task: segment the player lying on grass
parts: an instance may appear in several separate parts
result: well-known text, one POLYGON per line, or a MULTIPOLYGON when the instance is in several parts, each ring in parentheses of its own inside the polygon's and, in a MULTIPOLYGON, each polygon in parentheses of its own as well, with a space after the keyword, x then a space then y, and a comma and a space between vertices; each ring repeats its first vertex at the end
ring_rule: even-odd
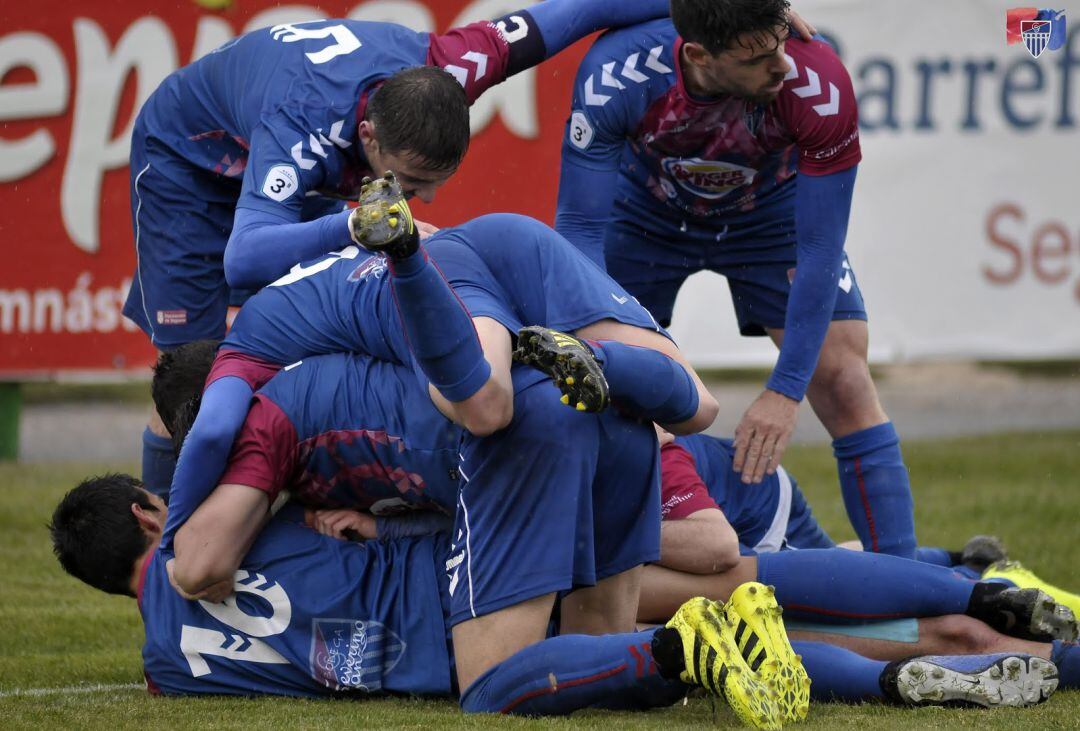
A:
MULTIPOLYGON (((353 543, 337 540, 303 526, 303 511, 290 504, 268 521, 236 571, 235 593, 220 603, 184 600, 168 584, 165 553, 158 549, 168 508, 128 476, 109 475, 85 481, 65 496, 54 513, 50 528, 55 551, 66 571, 100 590, 137 597, 146 630, 143 658, 146 680, 151 693, 362 697, 383 693, 447 696, 455 694, 449 632, 449 584, 442 568, 448 540, 442 534, 353 543)), ((741 623, 761 620, 757 608, 768 609, 764 587, 750 584, 725 607, 703 604, 715 620, 690 631, 682 617, 702 599, 679 613, 670 628, 599 637, 567 635, 545 639, 513 655, 490 672, 482 697, 473 696, 471 710, 537 715, 566 713, 584 707, 639 708, 669 704, 686 694, 686 661, 698 661, 687 645, 698 640, 729 654, 741 685, 725 694, 743 719, 754 722, 755 672, 742 659, 736 638, 741 623)), ((835 664, 855 663, 864 673, 859 686, 882 686, 888 699, 911 704, 931 703, 941 685, 934 672, 957 658, 918 658, 892 663, 882 670, 842 649, 831 649, 835 664)), ((1014 654, 966 658, 975 668, 988 666, 986 688, 1003 705, 1022 705, 1053 691, 1054 669, 1049 662, 1014 654)), ((840 674, 828 673, 814 681, 815 692, 843 694, 851 690, 834 685, 840 674)), ((196 513, 213 510, 216 492, 196 513)))
MULTIPOLYGON (((286 484, 307 504, 367 506, 381 513, 404 507, 439 507, 458 516, 457 544, 444 559, 454 637, 456 667, 465 710, 488 710, 482 698, 499 679, 486 671, 545 635, 555 591, 568 592, 561 613, 563 631, 602 632, 613 618, 634 628, 637 585, 615 613, 594 595, 612 578, 659 554, 658 450, 651 427, 624 419, 612 410, 593 415, 564 408, 546 377, 529 368, 517 369, 527 385, 517 391, 512 425, 479 444, 486 451, 474 471, 468 452, 459 457, 455 435, 462 431, 440 415, 409 368, 347 353, 308 358, 274 376, 256 395, 211 505, 206 503, 175 533, 173 577, 185 594, 192 595, 226 585, 226 592, 265 511, 286 484), (457 628, 474 620, 474 629, 494 614, 503 623, 494 630, 463 637, 457 628), (505 613, 524 607, 530 613, 525 619, 505 613), (499 513, 492 519, 488 504, 495 503, 499 513), (487 490, 477 498, 472 485, 487 490)), ((194 385, 200 385, 214 353, 203 347, 204 366, 195 369, 194 385)), ((171 352, 160 369, 199 347, 197 343, 171 352)), ((735 694, 739 677, 726 675, 735 694)), ((767 669, 784 667, 779 659, 767 669)))
MULTIPOLYGON (((819 528, 794 479, 782 468, 762 485, 745 486, 731 465, 734 449, 730 441, 697 435, 675 439, 665 434, 662 455, 664 514, 661 560, 644 571, 639 618, 643 621, 661 621, 683 597, 702 595, 722 601, 740 584, 750 580, 773 585, 794 636, 822 639, 879 660, 893 660, 917 654, 1020 652, 1054 660, 1062 669, 1063 687, 1080 687, 1080 650, 1076 645, 1076 624, 1071 612, 1037 589, 1021 590, 987 582, 976 583, 947 568, 890 556, 835 548, 819 528)), ((813 680, 826 674, 861 673, 853 664, 838 666, 821 647, 800 651, 813 680)), ((837 684, 849 689, 844 698, 855 700, 881 691, 854 681, 837 684)), ((949 676, 949 686, 960 695, 966 687, 949 676)), ((971 669, 966 661, 957 667, 971 669)), ((980 693, 972 701, 983 702, 980 693)))
MULTIPOLYGON (((458 458, 452 449, 437 449, 425 454, 420 446, 431 444, 439 416, 404 367, 345 355, 314 357, 278 375, 258 392, 222 483, 239 482, 265 491, 272 497, 291 483, 295 498, 312 505, 372 507, 378 514, 378 528, 373 532, 370 518, 351 511, 333 510, 313 522, 321 530, 341 538, 349 528, 364 536, 399 535, 397 523, 411 524, 410 529, 430 530, 442 523, 413 512, 395 519, 384 515, 395 507, 430 508, 440 495, 452 495, 456 485, 445 476, 452 472, 458 458), (274 465, 259 478, 242 465, 252 458, 274 465), (348 404, 356 415, 341 422, 346 409, 342 404, 348 404), (389 424, 380 414, 385 411, 395 420, 389 424), (266 415, 281 413, 274 423, 266 415), (406 406, 395 416, 399 404, 406 406)), ((930 616, 958 610, 950 603, 956 595, 972 597, 974 584, 940 567, 916 563, 921 572, 912 572, 905 580, 930 580, 950 591, 923 596, 917 584, 904 583, 905 591, 891 590, 897 604, 886 609, 900 616, 930 616)), ((862 592, 875 587, 890 588, 887 563, 910 564, 903 559, 835 550, 859 569, 850 575, 862 592)), ((699 549, 681 554, 699 561, 716 562, 714 532, 697 538, 699 549)), ((826 577, 832 582, 821 584, 821 591, 804 600, 830 608, 834 586, 847 578, 826 577)), ((653 612, 657 602, 654 586, 646 592, 642 618, 664 619, 653 612)), ((972 605, 990 617, 1003 597, 993 596, 972 605)), ((205 554, 219 560, 231 555, 229 562, 239 562, 243 546, 236 546, 230 555, 218 550, 205 554)), ((193 346, 184 346, 161 363, 163 368, 186 355, 193 346)), ((204 367, 191 369, 194 374, 204 373, 213 355, 210 346, 202 352, 204 367)), ((225 563, 213 576, 231 576, 237 563, 225 563)), ((1024 676, 1035 679, 1043 666, 1037 663, 1034 669, 1024 663, 1024 676)), ((824 647, 804 653, 814 658, 836 654, 824 647)), ((785 558, 801 559, 802 553, 790 552, 775 562, 782 569, 785 558)), ((451 582, 458 583, 461 566, 452 562, 451 582)), ((861 673, 858 659, 843 666, 853 673, 861 673)), ((765 486, 745 487, 735 480, 741 490, 763 491, 765 486)), ((1016 651, 1017 645, 1001 644, 1000 651, 1016 651)), ((949 645, 934 646, 936 653, 948 652, 949 645)), ((865 682, 850 692, 862 694, 865 682)), ((950 671, 950 683, 960 677, 950 671)), ((843 598, 851 597, 848 583, 843 598)), ((676 503, 680 483, 675 480, 676 503)), ((668 559, 678 566, 677 555, 668 559)), ((669 480, 677 474, 668 469, 669 480)), ((990 672, 991 661, 983 669, 990 672)))

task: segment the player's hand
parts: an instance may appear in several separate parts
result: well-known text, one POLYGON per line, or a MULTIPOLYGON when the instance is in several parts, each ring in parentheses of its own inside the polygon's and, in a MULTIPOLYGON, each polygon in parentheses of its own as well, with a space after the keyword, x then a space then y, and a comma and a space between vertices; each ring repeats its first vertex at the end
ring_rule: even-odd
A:
POLYGON ((760 483, 766 474, 775 474, 794 428, 797 417, 799 402, 777 392, 766 390, 747 409, 735 431, 735 454, 732 468, 741 475, 743 484, 760 483))
POLYGON ((440 228, 432 224, 414 219, 414 225, 415 225, 421 241, 423 241, 438 232, 440 228))
POLYGON ((789 24, 793 27, 798 35, 805 41, 810 41, 813 35, 817 33, 817 29, 805 20, 793 9, 789 8, 787 16, 789 24))
POLYGON ((183 598, 190 601, 196 601, 200 600, 212 603, 220 603, 234 592, 234 585, 232 579, 223 580, 210 586, 195 594, 191 594, 183 590, 176 581, 174 575, 174 565, 175 559, 170 559, 166 564, 167 575, 170 583, 174 590, 183 598))
POLYGON ((372 515, 348 509, 336 509, 334 510, 305 510, 305 523, 319 533, 341 540, 351 540, 355 537, 362 539, 376 539, 376 529, 375 520, 372 515))

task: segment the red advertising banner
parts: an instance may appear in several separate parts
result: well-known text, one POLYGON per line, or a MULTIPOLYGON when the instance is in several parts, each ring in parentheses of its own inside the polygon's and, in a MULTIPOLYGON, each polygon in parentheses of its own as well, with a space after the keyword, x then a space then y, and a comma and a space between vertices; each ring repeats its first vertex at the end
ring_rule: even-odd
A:
MULTIPOLYGON (((66 371, 120 372, 144 369, 155 357, 147 337, 120 314, 135 267, 127 166, 131 126, 139 106, 165 76, 246 30, 282 23, 336 16, 396 22, 421 30, 436 31, 510 11, 530 0, 375 0, 282 6, 269 0, 234 0, 228 8, 214 10, 223 0, 149 0, 140 4, 114 3, 70 4, 47 0, 43 3, 5 3, 0 16, 0 166, 0 246, 5 264, 0 271, 0 378, 47 376, 66 371)), ((522 73, 487 93, 473 108, 473 144, 462 168, 431 206, 417 205, 417 217, 445 226, 487 211, 517 211, 551 222, 556 196, 559 148, 575 69, 588 43, 583 42, 539 68, 522 73)))

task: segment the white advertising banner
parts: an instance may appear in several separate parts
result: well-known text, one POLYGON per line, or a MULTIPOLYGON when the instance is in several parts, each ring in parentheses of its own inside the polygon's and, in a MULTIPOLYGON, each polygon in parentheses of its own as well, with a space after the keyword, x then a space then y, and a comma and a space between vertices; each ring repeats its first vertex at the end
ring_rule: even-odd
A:
MULTIPOLYGON (((966 0, 934 1, 801 0, 796 7, 836 44, 851 75, 859 104, 863 150, 846 247, 870 312, 871 360, 885 362, 954 358, 1031 359, 1080 357, 1080 62, 1080 6, 1071 19, 1066 45, 1033 58, 1023 43, 1006 45, 1006 3, 966 0)), ((670 330, 697 366, 772 364, 776 351, 767 339, 739 337, 726 284, 720 276, 705 272, 690 279, 681 291, 670 330)))

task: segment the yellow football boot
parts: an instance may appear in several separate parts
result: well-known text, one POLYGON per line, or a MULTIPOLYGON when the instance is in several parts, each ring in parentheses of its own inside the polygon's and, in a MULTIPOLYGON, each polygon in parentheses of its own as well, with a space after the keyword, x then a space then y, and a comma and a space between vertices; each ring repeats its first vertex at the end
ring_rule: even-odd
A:
POLYGON ((384 252, 392 259, 403 259, 417 251, 419 244, 419 234, 409 207, 394 174, 388 170, 383 177, 374 180, 366 179, 361 189, 357 207, 351 212, 348 220, 351 238, 360 246, 372 252, 384 252))
POLYGON ((697 596, 683 604, 665 627, 657 631, 652 644, 653 652, 663 675, 673 678, 675 669, 683 682, 703 688, 726 701, 741 721, 751 727, 762 729, 782 729, 782 715, 774 695, 760 677, 750 669, 735 643, 732 627, 726 622, 722 604, 697 596))
POLYGON ((755 672, 774 690, 784 723, 792 723, 804 720, 808 713, 810 693, 810 679, 798 655, 794 651, 787 636, 782 617, 782 610, 776 602, 773 589, 756 582, 747 582, 733 591, 725 608, 726 621, 732 626, 736 644, 751 670, 755 672))

